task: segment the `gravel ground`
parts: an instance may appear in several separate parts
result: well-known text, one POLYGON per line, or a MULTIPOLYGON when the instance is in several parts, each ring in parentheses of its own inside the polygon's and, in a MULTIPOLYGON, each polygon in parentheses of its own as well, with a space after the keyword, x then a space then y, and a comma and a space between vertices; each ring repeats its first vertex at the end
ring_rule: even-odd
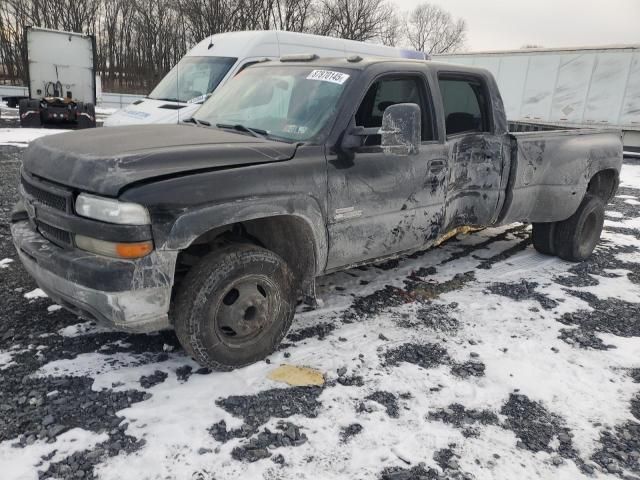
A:
POLYGON ((439 249, 394 261, 324 277, 319 282, 320 310, 301 309, 284 344, 268 361, 230 373, 212 373, 185 357, 172 331, 156 335, 132 335, 109 331, 53 306, 47 298, 34 293, 36 286, 17 261, 7 223, 16 192, 21 149, 0 145, 0 420, 0 467, 3 479, 177 478, 181 479, 280 478, 474 479, 495 478, 640 478, 640 221, 640 164, 625 166, 639 179, 635 185, 625 183, 609 208, 604 239, 591 260, 575 265, 536 254, 530 245, 528 227, 519 225, 489 230, 452 240, 439 249), (291 387, 268 380, 267 373, 280 363, 311 366, 323 372, 326 382, 322 387, 291 387))

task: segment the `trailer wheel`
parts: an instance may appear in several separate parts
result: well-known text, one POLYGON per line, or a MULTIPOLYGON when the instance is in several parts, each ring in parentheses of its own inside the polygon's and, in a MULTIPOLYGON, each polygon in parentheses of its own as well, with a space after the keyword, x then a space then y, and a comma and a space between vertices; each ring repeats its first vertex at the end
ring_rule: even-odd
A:
POLYGON ((96 128, 95 110, 95 106, 92 104, 78 103, 77 120, 77 129, 96 128))
POLYGON ((38 100, 26 99, 21 99, 19 103, 19 110, 20 126, 24 128, 38 128, 42 126, 42 123, 40 109, 40 104, 38 100))
POLYGON ((557 223, 555 230, 555 239, 554 244, 557 255, 561 258, 568 261, 577 262, 582 261, 589 257, 595 248, 600 238, 604 222, 604 203, 599 197, 589 194, 587 194, 575 213, 571 217, 564 221, 557 223))
POLYGON ((555 249, 554 240, 556 223, 551 222, 549 223, 536 223, 532 224, 532 232, 531 236, 534 247, 540 253, 548 255, 555 255, 555 249))
POLYGON ((291 325, 295 309, 295 291, 292 272, 282 258, 269 250, 249 244, 232 244, 209 254, 191 269, 180 286, 174 305, 176 333, 184 349, 201 364, 216 370, 229 370, 253 363, 264 358, 275 350, 291 325))

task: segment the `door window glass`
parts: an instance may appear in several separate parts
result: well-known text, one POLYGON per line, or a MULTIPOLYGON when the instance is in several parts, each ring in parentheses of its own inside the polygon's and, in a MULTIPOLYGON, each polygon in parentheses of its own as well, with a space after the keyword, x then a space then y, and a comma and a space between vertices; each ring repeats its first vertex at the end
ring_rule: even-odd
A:
POLYGON ((439 86, 442 96, 445 118, 445 127, 447 136, 469 132, 489 132, 488 104, 482 83, 477 79, 449 78, 439 78, 439 86))
MULTIPOLYGON (((422 114, 422 141, 433 140, 432 129, 428 121, 429 117, 425 107, 424 96, 424 88, 420 77, 396 77, 394 78, 385 78, 378 80, 370 87, 356 113, 355 118, 356 125, 369 128, 382 126, 382 117, 384 112, 389 106, 401 103, 414 103, 420 106, 422 114)), ((380 145, 380 135, 370 135, 367 140, 366 145, 380 145)))

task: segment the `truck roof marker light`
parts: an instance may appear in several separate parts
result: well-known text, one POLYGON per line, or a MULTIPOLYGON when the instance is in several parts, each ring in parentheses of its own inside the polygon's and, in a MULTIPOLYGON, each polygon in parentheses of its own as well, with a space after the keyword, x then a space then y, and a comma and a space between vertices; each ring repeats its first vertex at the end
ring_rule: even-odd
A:
POLYGON ((363 60, 361 56, 357 55, 351 55, 346 58, 347 61, 351 63, 355 63, 359 62, 363 60))
POLYGON ((317 54, 293 54, 289 55, 285 55, 280 57, 280 62, 306 62, 315 60, 319 58, 317 54))

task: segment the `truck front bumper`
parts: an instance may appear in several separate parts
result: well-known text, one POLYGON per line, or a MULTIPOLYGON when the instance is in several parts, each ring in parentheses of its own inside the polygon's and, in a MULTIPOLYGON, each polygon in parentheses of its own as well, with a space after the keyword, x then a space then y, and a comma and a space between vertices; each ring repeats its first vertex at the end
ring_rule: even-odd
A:
POLYGON ((11 230, 14 244, 23 265, 39 286, 51 299, 63 307, 84 318, 95 320, 102 324, 119 330, 138 333, 146 333, 172 327, 168 316, 177 251, 155 251, 145 257, 135 260, 112 259, 75 249, 65 249, 58 247, 41 236, 28 220, 20 220, 12 223, 11 230))

